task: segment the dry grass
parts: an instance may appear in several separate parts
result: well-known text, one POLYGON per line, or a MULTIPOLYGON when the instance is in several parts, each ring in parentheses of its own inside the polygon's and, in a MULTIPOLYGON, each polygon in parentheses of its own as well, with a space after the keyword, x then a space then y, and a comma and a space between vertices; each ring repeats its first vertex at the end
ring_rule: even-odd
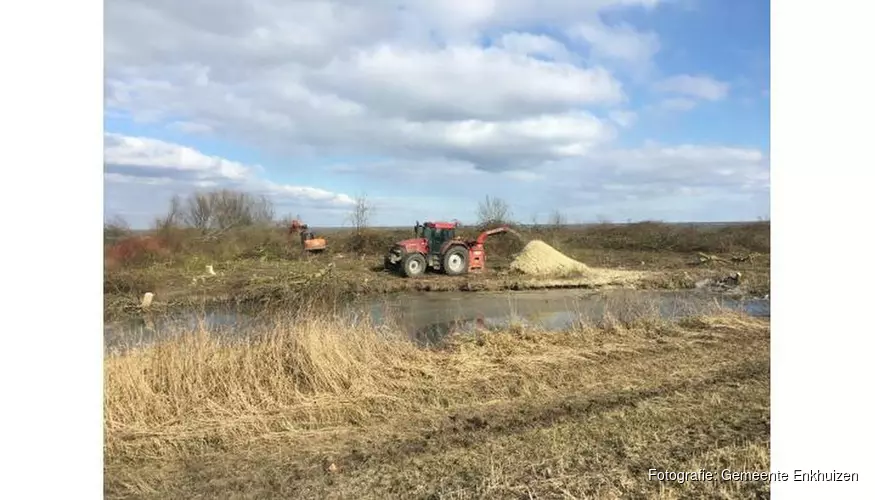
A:
POLYGON ((520 330, 454 338, 445 349, 425 350, 387 330, 366 326, 351 327, 323 317, 295 321, 280 319, 256 339, 229 345, 202 331, 187 332, 159 344, 107 357, 105 366, 106 489, 108 497, 197 498, 574 498, 748 496, 762 495, 764 485, 715 483, 679 486, 646 481, 648 467, 689 470, 728 467, 768 470, 769 323, 732 313, 675 323, 642 318, 631 322, 611 321, 558 334, 520 330))
MULTIPOLYGON (((378 390, 400 390, 390 372, 414 365, 424 354, 408 341, 364 327, 341 328, 325 319, 278 324, 255 339, 233 344, 213 337, 205 331, 184 332, 175 338, 107 358, 105 364, 105 414, 108 437, 108 455, 123 454, 128 445, 144 443, 139 437, 171 432, 176 446, 192 435, 195 446, 202 431, 218 431, 226 437, 241 438, 269 430, 269 422, 277 412, 292 408, 300 412, 300 426, 312 421, 323 423, 344 418, 345 398, 349 395, 379 397, 378 390), (340 403, 336 407, 316 404, 322 399, 340 403)), ((158 447, 150 452, 161 454, 167 451, 158 447)), ((149 447, 162 440, 148 439, 149 447)))

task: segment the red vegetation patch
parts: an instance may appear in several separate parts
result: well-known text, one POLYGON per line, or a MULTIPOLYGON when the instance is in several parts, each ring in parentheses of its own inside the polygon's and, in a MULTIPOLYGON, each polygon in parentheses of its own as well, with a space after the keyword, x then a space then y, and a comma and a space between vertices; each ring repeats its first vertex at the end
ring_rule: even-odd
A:
POLYGON ((143 263, 167 256, 169 252, 165 243, 162 239, 152 236, 132 236, 119 241, 105 249, 105 266, 111 269, 126 265, 143 263))

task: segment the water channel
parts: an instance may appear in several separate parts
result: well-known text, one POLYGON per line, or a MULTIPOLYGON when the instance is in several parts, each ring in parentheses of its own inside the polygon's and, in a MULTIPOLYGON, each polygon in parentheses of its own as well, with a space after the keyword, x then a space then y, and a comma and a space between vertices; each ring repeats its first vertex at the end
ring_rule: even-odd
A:
MULTIPOLYGON (((701 291, 629 291, 540 290, 536 291, 488 292, 431 292, 409 293, 360 300, 346 305, 338 314, 343 320, 353 322, 368 321, 376 325, 391 325, 405 332, 418 342, 429 344, 436 343, 450 332, 463 332, 486 328, 500 328, 514 323, 550 330, 562 330, 581 323, 598 323, 608 314, 621 321, 656 315, 671 319, 712 312, 719 308, 729 308, 760 317, 770 317, 769 299, 743 299, 701 291)), ((148 314, 124 321, 107 323, 103 332, 107 349, 132 346, 153 341, 169 334, 200 326, 217 335, 240 336, 252 331, 270 320, 256 313, 226 308, 192 310, 156 317, 148 314)))

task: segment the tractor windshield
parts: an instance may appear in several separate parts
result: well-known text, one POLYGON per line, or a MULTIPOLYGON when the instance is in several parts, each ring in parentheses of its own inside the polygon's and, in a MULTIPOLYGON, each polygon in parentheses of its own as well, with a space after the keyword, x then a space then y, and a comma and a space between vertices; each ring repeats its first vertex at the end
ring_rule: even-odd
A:
POLYGON ((426 226, 423 230, 423 234, 422 237, 426 239, 429 247, 430 253, 439 253, 442 246, 446 241, 454 238, 456 232, 452 229, 445 229, 426 226))

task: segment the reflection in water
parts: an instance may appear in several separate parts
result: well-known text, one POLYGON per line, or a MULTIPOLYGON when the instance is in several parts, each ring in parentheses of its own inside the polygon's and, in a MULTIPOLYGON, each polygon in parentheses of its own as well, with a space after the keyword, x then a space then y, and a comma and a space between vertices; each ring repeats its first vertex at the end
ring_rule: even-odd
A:
MULTIPOLYGON (((549 290, 540 291, 489 293, 468 293, 426 292, 393 296, 377 301, 363 301, 347 305, 340 318, 353 323, 367 321, 379 326, 391 326, 407 332, 415 341, 425 344, 437 344, 449 333, 501 328, 516 324, 554 331, 582 324, 593 324, 610 317, 623 322, 658 315, 667 319, 713 312, 720 308, 736 309, 755 316, 770 316, 769 300, 741 300, 698 292, 623 291, 585 292, 577 290, 549 290)), ((125 323, 108 324, 105 328, 106 347, 133 346, 163 338, 175 332, 203 328, 217 335, 239 338, 270 320, 231 309, 217 309, 164 317, 155 317, 149 314, 125 323)))

